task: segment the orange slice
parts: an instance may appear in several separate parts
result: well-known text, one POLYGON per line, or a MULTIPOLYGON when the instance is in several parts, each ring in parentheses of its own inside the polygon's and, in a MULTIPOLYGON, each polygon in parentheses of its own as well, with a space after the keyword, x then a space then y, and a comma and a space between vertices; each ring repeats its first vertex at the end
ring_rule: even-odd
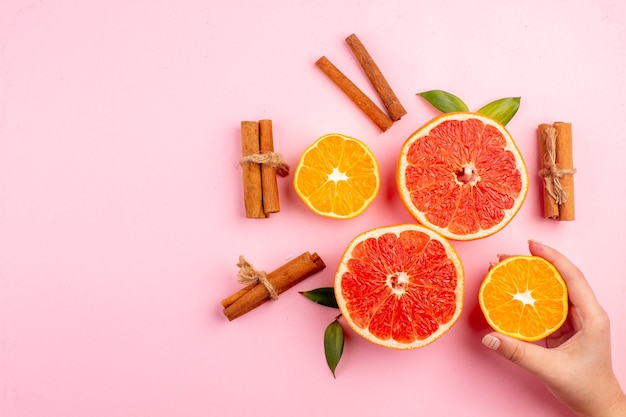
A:
POLYGON ((404 204, 415 219, 450 239, 461 240, 471 240, 488 236, 504 228, 520 209, 528 190, 528 176, 526 167, 521 155, 508 131, 497 121, 481 114, 460 112, 456 113, 446 113, 433 119, 410 136, 402 147, 397 168, 397 186, 404 204))
POLYGON ((335 277, 334 288, 338 305, 347 323, 357 334, 378 345, 398 349, 409 349, 422 347, 433 342, 450 329, 460 316, 463 305, 464 274, 460 259, 449 242, 428 228, 413 224, 407 224, 378 228, 362 233, 350 243, 341 260, 335 277))
POLYGON ((369 206, 376 196, 380 185, 378 164, 374 156, 367 146, 359 140, 339 134, 328 134, 320 138, 303 152, 295 171, 294 178, 294 187, 298 195, 309 208, 318 214, 327 217, 342 219, 351 218, 360 214, 369 206))
POLYGON ((564 322, 568 313, 568 298, 566 285, 556 268, 543 258, 535 256, 514 256, 503 260, 490 269, 479 290, 479 304, 490 326, 495 330, 503 334, 523 340, 534 341, 542 339, 556 331, 564 322))

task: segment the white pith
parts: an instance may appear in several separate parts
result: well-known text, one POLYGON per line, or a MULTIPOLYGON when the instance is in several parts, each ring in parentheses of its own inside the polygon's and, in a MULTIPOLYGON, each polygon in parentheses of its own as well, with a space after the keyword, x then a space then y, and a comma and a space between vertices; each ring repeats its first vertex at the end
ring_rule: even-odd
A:
POLYGON ((332 173, 328 175, 328 181, 332 181, 336 183, 340 181, 346 181, 348 180, 348 176, 344 173, 340 171, 337 167, 334 167, 332 173))
POLYGON ((526 291, 517 293, 512 295, 513 299, 521 302, 525 305, 535 306, 534 305, 534 304, 536 300, 532 297, 532 293, 531 291, 527 289, 526 291))
POLYGON ((398 296, 398 297, 402 295, 406 292, 406 288, 409 282, 409 276, 406 272, 402 271, 394 274, 390 274, 387 278, 387 285, 391 288, 393 293, 398 296))

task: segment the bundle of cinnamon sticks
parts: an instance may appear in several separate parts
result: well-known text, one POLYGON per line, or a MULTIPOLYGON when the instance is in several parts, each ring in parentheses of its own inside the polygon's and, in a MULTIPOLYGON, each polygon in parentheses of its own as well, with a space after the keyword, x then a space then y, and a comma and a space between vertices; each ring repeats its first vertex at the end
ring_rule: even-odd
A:
POLYGON ((552 124, 539 124, 538 129, 538 137, 541 166, 540 175, 544 180, 543 194, 544 210, 544 217, 548 219, 571 221, 575 219, 574 204, 574 180, 573 175, 576 171, 573 164, 572 123, 556 122, 552 124))
MULTIPOLYGON (((291 260, 268 274, 262 271, 251 270, 254 273, 264 278, 258 282, 253 282, 230 296, 222 300, 223 312, 230 322, 233 320, 261 305, 272 298, 273 295, 277 296, 308 277, 324 269, 326 265, 317 253, 310 254, 306 252, 291 260)), ((240 268, 246 268, 250 271, 251 267, 242 257, 239 264, 240 268)))
POLYGON ((272 213, 280 212, 279 194, 276 175, 285 176, 289 174, 289 166, 282 161, 282 156, 274 152, 272 120, 267 119, 256 121, 241 121, 241 136, 242 158, 240 162, 243 168, 243 189, 246 218, 267 218, 272 213))
POLYGON ((382 110, 360 89, 323 55, 316 63, 332 82, 340 88, 359 109, 383 131, 389 129, 395 121, 399 120, 406 112, 394 92, 371 56, 362 43, 355 34, 351 34, 346 41, 382 102, 387 112, 382 110))

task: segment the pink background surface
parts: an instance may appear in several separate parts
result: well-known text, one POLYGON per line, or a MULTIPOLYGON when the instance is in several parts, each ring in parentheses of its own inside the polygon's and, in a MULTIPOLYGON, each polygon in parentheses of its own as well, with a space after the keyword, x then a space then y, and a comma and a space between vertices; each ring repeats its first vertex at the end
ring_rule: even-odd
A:
POLYGON ((570 415, 536 379, 485 349, 479 341, 488 329, 476 305, 477 286, 497 253, 527 253, 526 239, 534 238, 559 248, 584 270, 612 319, 615 369, 626 385, 626 260, 626 196, 622 170, 626 146, 626 3, 619 1, 399 1, 111 1, 107 2, 3 0, 0 6, 0 416, 186 416, 229 415, 320 416, 324 415, 373 416, 541 416, 570 415), (394 174, 398 150, 409 134, 438 113, 414 94, 440 88, 462 97, 472 110, 501 97, 522 96, 521 109, 507 127, 516 140, 531 173, 531 188, 522 210, 503 231, 484 240, 454 244, 464 263, 466 274, 465 310, 456 326, 436 343, 416 351, 394 351, 373 345, 348 331, 344 354, 333 380, 324 360, 321 335, 337 311, 310 303, 296 292, 331 285, 336 265, 350 239, 369 228, 412 221, 396 194, 394 174), (322 134, 338 132, 364 140, 380 161, 382 184, 378 197, 364 214, 347 222, 321 218, 308 210, 293 191, 292 176, 279 180, 282 211, 265 220, 247 220, 243 212, 239 136, 240 120, 273 119, 275 147, 294 168, 302 151, 322 134), (542 218, 536 125, 564 120, 573 123, 577 214, 575 222, 553 222, 542 218), (238 289, 236 261, 243 254, 256 267, 270 271, 303 251, 318 252, 329 267, 271 302, 230 323, 222 314, 220 300, 238 289), (374 93, 343 39, 356 32, 375 59, 409 113, 383 134, 313 65, 324 54, 378 103, 374 93))

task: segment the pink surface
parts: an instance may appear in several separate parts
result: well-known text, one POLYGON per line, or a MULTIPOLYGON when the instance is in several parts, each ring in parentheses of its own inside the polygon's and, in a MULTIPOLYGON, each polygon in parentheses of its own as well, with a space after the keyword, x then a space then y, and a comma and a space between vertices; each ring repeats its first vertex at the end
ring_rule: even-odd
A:
POLYGON ((479 340, 488 329, 477 307, 476 292, 488 265, 500 253, 527 253, 526 242, 531 237, 557 247, 582 267, 612 319, 615 371, 626 385, 626 261, 626 192, 621 172, 626 151, 626 3, 620 1, 428 1, 236 1, 105 2, 4 0, 0 5, 0 415, 9 417, 273 415, 418 416, 569 416, 536 379, 483 348, 479 340), (473 110, 500 97, 522 96, 521 109, 507 127, 516 140, 531 172, 531 187, 526 202, 515 219, 500 233, 479 241, 455 243, 466 270, 465 310, 456 326, 436 343, 416 351, 394 351, 378 347, 349 332, 335 380, 323 360, 322 333, 337 312, 309 302, 296 292, 332 284, 334 269, 345 247, 356 234, 374 227, 412 221, 396 194, 394 174, 398 150, 408 135, 437 113, 414 94, 440 88, 462 97, 473 110), (320 218, 308 210, 294 192, 291 177, 279 180, 282 211, 263 221, 243 217, 239 132, 240 120, 273 119, 276 150, 294 167, 302 151, 320 135, 337 131, 363 140, 374 152, 381 167, 382 187, 376 200, 364 214, 347 222, 320 218), (537 124, 567 121, 574 125, 577 219, 569 223, 543 220, 536 137, 537 124), (222 315, 220 300, 238 289, 236 261, 243 254, 257 268, 271 270, 304 251, 318 252, 329 267, 268 304, 230 323, 222 315), (355 32, 372 54, 409 113, 383 134, 313 65, 320 56, 325 55, 378 102, 343 39, 355 32))

